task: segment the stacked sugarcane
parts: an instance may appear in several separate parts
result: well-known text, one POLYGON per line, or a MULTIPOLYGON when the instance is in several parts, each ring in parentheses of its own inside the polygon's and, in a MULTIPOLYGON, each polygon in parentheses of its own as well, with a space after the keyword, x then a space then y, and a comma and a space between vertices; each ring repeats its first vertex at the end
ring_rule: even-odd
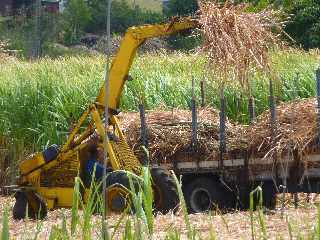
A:
POLYGON ((208 70, 213 72, 212 76, 214 76, 213 81, 218 81, 222 86, 231 81, 235 83, 239 83, 244 87, 249 87, 249 81, 252 73, 257 69, 270 73, 270 67, 269 50, 282 46, 279 33, 282 29, 284 22, 281 17, 281 12, 272 10, 266 10, 256 13, 248 12, 248 5, 244 4, 233 5, 228 1, 222 4, 217 1, 204 1, 200 3, 200 20, 201 30, 204 37, 204 41, 200 51, 207 56, 209 63, 208 70))
POLYGON ((300 100, 296 100, 289 103, 283 103, 276 107, 277 117, 277 133, 275 137, 274 145, 271 139, 269 112, 266 112, 259 116, 258 121, 247 129, 245 133, 249 149, 254 156, 264 157, 273 155, 276 151, 279 154, 283 155, 287 154, 289 146, 292 150, 296 150, 301 154, 309 153, 316 144, 316 140, 318 132, 317 125, 317 116, 316 101, 315 97, 310 99, 300 100))
MULTIPOLYGON (((164 163, 173 161, 178 153, 184 153, 192 151, 191 147, 192 135, 191 111, 175 109, 171 111, 153 111, 147 112, 146 117, 149 150, 151 154, 151 158, 159 163, 164 163)), ((210 160, 218 160, 219 146, 219 116, 217 111, 212 108, 203 108, 198 110, 198 128, 197 153, 210 160)), ((139 113, 125 113, 120 116, 129 145, 135 150, 139 152, 142 142, 140 131, 140 124, 139 113)), ((239 140, 244 134, 240 134, 246 130, 244 126, 234 124, 227 120, 227 141, 230 150, 234 151, 246 149, 246 143, 243 139, 239 140)))
MULTIPOLYGON (((297 100, 287 103, 283 103, 276 107, 277 117, 277 132, 274 146, 271 136, 270 125, 270 112, 266 111, 258 117, 256 122, 249 126, 242 125, 233 123, 227 120, 227 139, 228 152, 241 152, 248 151, 253 158, 270 156, 276 152, 282 154, 286 155, 289 146, 299 151, 301 154, 310 152, 315 145, 318 132, 317 126, 317 119, 316 98, 302 100, 297 100)), ((190 151, 192 129, 191 124, 191 112, 187 110, 179 110, 175 109, 171 111, 148 111, 146 114, 146 119, 148 130, 148 139, 151 156, 159 162, 171 161, 172 157, 177 153, 190 151)), ((205 159, 218 160, 219 144, 219 116, 217 111, 212 108, 204 108, 198 110, 198 144, 199 151, 205 159)), ((142 143, 140 129, 139 113, 122 113, 120 117, 128 143, 134 150, 139 150, 142 143)))

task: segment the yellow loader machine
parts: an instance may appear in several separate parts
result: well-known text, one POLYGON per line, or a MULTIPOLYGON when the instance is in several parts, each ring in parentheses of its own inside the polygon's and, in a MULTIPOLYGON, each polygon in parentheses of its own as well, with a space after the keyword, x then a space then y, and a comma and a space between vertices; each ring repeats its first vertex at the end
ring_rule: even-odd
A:
MULTIPOLYGON (((42 152, 33 154, 30 158, 20 163, 20 176, 18 180, 18 188, 15 196, 16 200, 13 210, 13 218, 18 219, 25 218, 27 211, 30 218, 44 218, 47 213, 47 209, 68 208, 72 207, 75 178, 79 173, 81 180, 86 183, 87 169, 88 162, 99 148, 107 151, 110 165, 109 172, 106 182, 107 200, 107 208, 111 211, 119 212, 126 209, 130 201, 126 201, 128 197, 129 181, 126 172, 131 172, 137 175, 141 174, 142 165, 128 145, 120 127, 116 116, 119 112, 119 101, 126 81, 130 78, 128 74, 138 47, 144 43, 146 39, 174 34, 181 31, 193 29, 197 26, 196 20, 186 19, 174 20, 168 24, 148 25, 129 28, 124 37, 117 54, 114 58, 109 73, 109 92, 107 96, 104 83, 95 102, 89 105, 88 109, 81 116, 68 138, 65 144, 60 147, 52 146, 42 152), (109 127, 106 132, 104 125, 104 112, 107 99, 109 112, 108 117, 109 127)), ((177 191, 171 175, 159 167, 150 168, 152 180, 155 210, 165 213, 174 208, 178 203, 177 191)), ((85 203, 88 198, 90 184, 84 184, 85 188, 81 193, 85 203)))

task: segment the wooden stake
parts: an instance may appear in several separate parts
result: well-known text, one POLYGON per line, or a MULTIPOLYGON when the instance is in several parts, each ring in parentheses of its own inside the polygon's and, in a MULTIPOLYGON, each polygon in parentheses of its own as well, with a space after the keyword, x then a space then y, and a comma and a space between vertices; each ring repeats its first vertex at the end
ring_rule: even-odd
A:
POLYGON ((219 167, 223 170, 224 166, 223 157, 224 159, 224 154, 226 151, 226 121, 225 104, 224 90, 222 87, 221 91, 220 104, 221 104, 220 109, 220 114, 219 112, 220 117, 219 138, 220 148, 219 146, 220 152, 219 167))
POLYGON ((316 72, 317 89, 317 116, 318 124, 317 129, 318 127, 317 132, 317 137, 318 135, 317 143, 320 144, 320 68, 318 68, 316 72))
POLYGON ((193 151, 196 151, 197 141, 197 110, 196 106, 195 91, 195 81, 193 77, 192 80, 192 98, 191 102, 192 118, 192 147, 193 151))
POLYGON ((255 121, 255 104, 253 96, 250 96, 248 105, 249 115, 249 121, 250 125, 254 123, 255 121))
MULTIPOLYGON (((147 149, 148 149, 148 144, 147 127, 145 115, 145 109, 143 104, 139 104, 140 119, 141 125, 141 137, 143 146, 147 149)), ((145 167, 148 163, 147 155, 146 157, 144 154, 144 165, 145 167)))
POLYGON ((203 79, 200 83, 201 93, 201 106, 202 108, 205 107, 205 83, 203 79))

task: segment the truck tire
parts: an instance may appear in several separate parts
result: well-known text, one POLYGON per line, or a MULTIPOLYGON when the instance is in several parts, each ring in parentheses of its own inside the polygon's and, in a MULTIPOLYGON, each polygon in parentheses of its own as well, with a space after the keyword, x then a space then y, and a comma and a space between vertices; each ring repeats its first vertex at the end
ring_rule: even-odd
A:
POLYGON ((44 219, 47 215, 47 209, 46 205, 39 195, 35 193, 26 193, 22 191, 18 191, 15 195, 15 199, 16 199, 13 209, 13 217, 16 221, 17 220, 25 219, 27 215, 27 210, 28 212, 28 217, 35 220, 38 219, 44 219), (34 202, 34 207, 31 206, 33 205, 29 202, 27 194, 29 194, 29 198, 33 200, 34 202))
POLYGON ((217 184, 217 183, 209 178, 205 177, 200 177, 190 182, 186 185, 184 193, 188 210, 190 213, 205 212, 210 210, 215 207, 220 208, 222 207, 223 199, 222 200, 223 190, 217 184))
POLYGON ((170 210, 175 210, 177 207, 179 203, 179 199, 175 182, 173 178, 170 173, 166 170, 159 167, 155 167, 150 170, 152 178, 153 183, 154 197, 154 207, 156 212, 159 212, 163 214, 167 214, 170 210))
MULTIPOLYGON (((248 188, 243 197, 242 200, 243 209, 245 209, 245 210, 250 208, 250 193, 259 186, 262 188, 262 200, 263 198, 262 206, 268 209, 272 210, 276 208, 276 190, 272 181, 268 181, 261 183, 251 186, 253 187, 248 188)), ((259 194, 256 192, 253 196, 253 209, 256 210, 259 206, 259 194)))
POLYGON ((276 190, 273 182, 271 181, 267 181, 269 182, 265 182, 262 186, 263 194, 263 205, 267 208, 271 210, 275 209, 276 207, 276 190))

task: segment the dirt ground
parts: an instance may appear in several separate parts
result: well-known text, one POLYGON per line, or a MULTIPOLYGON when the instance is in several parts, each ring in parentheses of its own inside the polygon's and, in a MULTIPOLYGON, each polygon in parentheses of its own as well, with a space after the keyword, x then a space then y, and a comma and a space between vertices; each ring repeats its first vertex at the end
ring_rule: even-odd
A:
MULTIPOLYGON (((292 228, 292 236, 294 239, 300 236, 304 239, 309 237, 314 230, 317 223, 317 209, 316 204, 312 203, 304 204, 300 203, 299 209, 294 209, 289 203, 283 212, 283 216, 280 209, 273 211, 265 212, 264 217, 268 239, 290 239, 289 226, 292 228)), ((196 229, 203 239, 209 239, 210 234, 216 235, 217 239, 251 239, 251 220, 249 211, 239 211, 225 214, 197 214, 189 215, 190 221, 194 228, 196 229)), ((48 216, 44 221, 36 222, 31 220, 23 221, 14 221, 10 214, 10 235, 12 239, 33 239, 38 232, 38 239, 48 239, 52 227, 55 225, 61 226, 64 216, 67 218, 67 225, 70 225, 71 211, 66 208, 48 212, 48 216)), ((168 232, 175 229, 182 233, 182 239, 186 239, 187 230, 182 212, 175 215, 171 214, 158 216, 155 219, 155 234, 154 239, 164 239, 168 232)), ((0 212, 3 213, 5 206, 9 207, 11 215, 11 210, 14 203, 14 198, 10 197, 0 197, 0 212)), ((254 223, 255 239, 262 239, 262 229, 258 219, 257 211, 254 215, 254 223)), ((100 228, 100 216, 94 216, 91 222, 94 227, 93 232, 93 236, 98 236, 100 228)), ((111 234, 121 216, 113 215, 115 216, 109 216, 107 221, 111 234)), ((120 226, 120 232, 124 232, 124 226, 120 226)), ((2 226, 2 215, 1 213, 0 222, 2 226)), ((119 239, 116 234, 114 238, 119 239)))

